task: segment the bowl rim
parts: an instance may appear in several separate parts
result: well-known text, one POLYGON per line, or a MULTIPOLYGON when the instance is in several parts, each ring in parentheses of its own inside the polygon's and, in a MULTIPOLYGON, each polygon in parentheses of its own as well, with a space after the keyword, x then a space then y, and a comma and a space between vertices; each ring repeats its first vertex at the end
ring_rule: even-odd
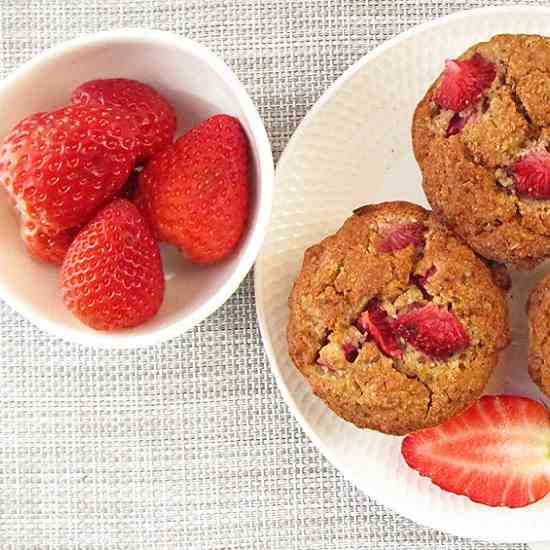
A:
POLYGON ((252 267, 263 243, 271 215, 274 184, 274 166, 271 145, 264 124, 254 103, 241 82, 225 62, 205 46, 189 38, 167 31, 142 28, 119 28, 80 36, 60 43, 36 55, 16 69, 0 82, 0 95, 21 78, 31 74, 35 69, 51 62, 57 58, 84 48, 104 44, 126 43, 130 41, 163 43, 190 53, 204 62, 222 79, 228 84, 243 112, 257 151, 258 178, 261 182, 261 190, 256 195, 258 208, 255 222, 249 226, 249 238, 238 263, 228 279, 218 288, 212 296, 189 314, 165 327, 140 335, 126 334, 122 331, 112 332, 92 332, 86 327, 66 327, 53 320, 42 315, 36 315, 31 308, 12 293, 9 287, 0 278, 0 298, 28 320, 43 330, 60 338, 74 343, 101 349, 130 349, 151 346, 179 336, 205 319, 225 303, 237 289, 252 267))
MULTIPOLYGON (((259 329, 270 367, 280 392, 290 411, 304 432, 330 464, 332 464, 345 479, 362 492, 393 511, 421 525, 463 538, 499 543, 547 543, 547 537, 540 535, 514 536, 507 533, 488 538, 482 525, 472 526, 466 535, 462 529, 462 525, 457 527, 451 519, 445 522, 431 520, 416 510, 387 497, 382 491, 373 490, 364 482, 355 478, 325 443, 300 409, 295 397, 285 382, 279 365, 267 319, 262 281, 264 277, 264 249, 257 258, 257 264, 254 271, 254 285, 259 329)), ((330 101, 340 88, 366 65, 389 49, 407 40, 432 28, 444 25, 450 21, 465 20, 469 18, 497 14, 506 15, 524 13, 530 15, 539 14, 550 15, 550 6, 510 5, 498 5, 462 10, 417 24, 385 41, 372 49, 349 66, 321 95, 310 108, 293 133, 278 160, 275 181, 280 168, 292 154, 295 145, 308 128, 310 122, 325 105, 330 101)))

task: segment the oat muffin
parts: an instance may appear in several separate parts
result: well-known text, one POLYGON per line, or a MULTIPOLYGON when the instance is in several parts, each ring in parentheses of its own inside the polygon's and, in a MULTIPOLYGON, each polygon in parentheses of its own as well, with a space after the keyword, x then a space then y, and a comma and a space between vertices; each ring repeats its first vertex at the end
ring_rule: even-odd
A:
POLYGON ((529 372, 533 380, 546 395, 550 397, 550 275, 546 275, 536 286, 532 291, 528 303, 529 352, 529 372))
POLYGON ((419 206, 404 202, 391 202, 358 208, 339 231, 306 251, 302 268, 295 282, 289 300, 288 346, 291 359, 310 384, 314 392, 338 415, 362 428, 369 428, 392 434, 402 434, 436 424, 458 413, 481 394, 503 348, 510 341, 505 293, 493 278, 491 269, 429 212, 419 206))
POLYGON ((430 88, 416 109, 412 129, 414 153, 422 171, 424 189, 434 212, 448 223, 451 228, 483 256, 521 268, 528 268, 550 256, 550 85, 550 38, 527 35, 500 35, 472 47, 456 60, 447 60, 442 74, 430 88))

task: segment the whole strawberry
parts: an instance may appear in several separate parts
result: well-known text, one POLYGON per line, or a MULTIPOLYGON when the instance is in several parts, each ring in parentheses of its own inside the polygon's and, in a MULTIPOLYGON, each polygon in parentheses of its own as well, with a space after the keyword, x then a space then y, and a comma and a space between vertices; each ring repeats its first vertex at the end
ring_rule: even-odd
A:
POLYGON ((97 330, 112 330, 137 326, 154 317, 162 304, 164 293, 164 278, 159 248, 145 221, 135 206, 129 200, 117 198, 99 212, 90 223, 83 228, 72 243, 64 259, 60 276, 60 284, 65 305, 85 324, 97 330))
POLYGON ((247 139, 237 119, 226 115, 217 115, 208 119, 184 135, 172 146, 154 157, 141 173, 135 202, 145 215, 158 237, 181 248, 194 261, 200 263, 211 263, 221 260, 232 252, 242 236, 248 216, 248 161, 249 153, 247 139))
POLYGON ((7 190, 20 214, 35 223, 45 234, 54 235, 64 230, 83 225, 105 202, 119 191, 126 181, 135 163, 135 127, 133 121, 121 110, 96 106, 71 106, 49 113, 38 113, 26 118, 16 125, 0 144, 0 184, 7 190))
POLYGON ((72 103, 83 105, 96 104, 117 107, 126 109, 134 119, 138 127, 138 162, 144 162, 151 158, 154 154, 172 143, 176 127, 176 114, 173 108, 163 96, 150 86, 135 80, 119 78, 100 79, 87 82, 75 89, 72 95, 72 103))
POLYGON ((28 253, 34 258, 40 261, 57 265, 61 265, 64 258, 71 243, 78 232, 77 228, 65 230, 54 234, 49 235, 43 232, 38 225, 31 220, 22 218, 20 231, 21 237, 26 247, 28 253))

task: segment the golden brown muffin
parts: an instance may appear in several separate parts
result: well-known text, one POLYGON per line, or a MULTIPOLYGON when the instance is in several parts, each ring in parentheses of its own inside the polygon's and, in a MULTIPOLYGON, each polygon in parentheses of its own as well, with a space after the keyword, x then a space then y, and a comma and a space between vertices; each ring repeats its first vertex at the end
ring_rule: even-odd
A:
POLYGON ((456 60, 447 61, 446 69, 430 88, 416 109, 412 127, 414 153, 422 171, 424 189, 435 214, 441 218, 481 256, 521 268, 530 268, 550 255, 550 134, 550 38, 527 35, 499 35, 486 42, 473 46, 456 60))
POLYGON ((533 380, 546 395, 550 397, 550 275, 546 275, 536 286, 531 293, 528 303, 529 352, 529 372, 533 380))
POLYGON ((505 294, 495 281, 491 269, 429 212, 419 206, 404 202, 390 202, 360 208, 347 220, 339 231, 306 250, 302 269, 295 282, 289 300, 288 346, 291 359, 310 384, 314 392, 338 415, 362 428, 369 428, 392 434, 402 434, 436 424, 458 413, 481 394, 498 359, 499 352, 509 341, 508 315, 505 294))

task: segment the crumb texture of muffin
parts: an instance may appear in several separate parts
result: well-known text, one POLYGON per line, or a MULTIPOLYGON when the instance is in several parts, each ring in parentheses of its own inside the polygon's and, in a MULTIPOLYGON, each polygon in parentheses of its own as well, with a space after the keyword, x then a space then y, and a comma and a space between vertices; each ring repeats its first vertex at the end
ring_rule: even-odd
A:
POLYGON ((424 189, 435 214, 441 218, 478 253, 484 257, 522 269, 531 268, 550 255, 550 38, 532 35, 497 35, 487 42, 476 44, 455 60, 447 60, 444 71, 431 87, 416 108, 412 126, 413 151, 422 171, 424 189))
POLYGON ((294 284, 289 300, 288 346, 292 362, 310 384, 313 390, 336 414, 362 428, 369 428, 392 434, 402 434, 437 424, 461 411, 481 394, 498 359, 499 352, 509 343, 509 327, 506 297, 493 272, 471 249, 458 239, 430 212, 414 204, 403 202, 389 202, 357 209, 338 231, 306 251, 302 268, 294 284))
POLYGON ((550 398, 550 275, 547 275, 538 283, 532 291, 528 303, 528 323, 529 345, 529 354, 528 358, 529 372, 533 380, 546 395, 550 398))

